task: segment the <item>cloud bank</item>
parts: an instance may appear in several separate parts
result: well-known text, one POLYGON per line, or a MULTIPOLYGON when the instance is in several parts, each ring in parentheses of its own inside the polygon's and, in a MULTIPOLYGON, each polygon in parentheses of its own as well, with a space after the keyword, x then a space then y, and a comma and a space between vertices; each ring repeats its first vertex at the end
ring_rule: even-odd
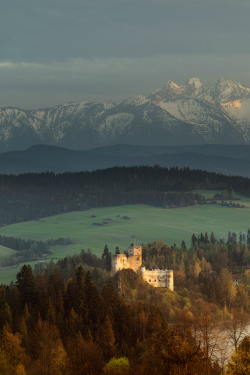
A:
POLYGON ((245 0, 234 1, 230 0, 172 0, 80 0, 45 0, 41 2, 37 0, 10 0, 2 5, 0 20, 1 39, 0 48, 0 106, 17 106, 25 108, 40 108, 70 101, 107 101, 120 102, 129 96, 142 93, 147 94, 161 86, 170 79, 182 84, 192 76, 199 76, 203 82, 214 82, 222 75, 250 86, 249 61, 249 37, 250 27, 249 18, 250 2, 245 0))

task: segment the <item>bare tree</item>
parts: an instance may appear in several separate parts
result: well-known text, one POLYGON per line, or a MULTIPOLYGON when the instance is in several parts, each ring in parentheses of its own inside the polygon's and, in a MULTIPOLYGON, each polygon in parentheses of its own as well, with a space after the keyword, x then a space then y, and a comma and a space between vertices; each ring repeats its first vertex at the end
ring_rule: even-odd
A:
POLYGON ((250 318, 243 313, 239 313, 235 311, 232 312, 232 317, 231 321, 226 322, 222 325, 229 339, 233 345, 236 353, 237 354, 238 349, 238 345, 245 335, 246 330, 248 326, 250 323, 250 318))
POLYGON ((205 352, 205 357, 207 358, 204 369, 204 375, 210 374, 211 367, 210 366, 211 361, 214 362, 219 362, 219 349, 220 335, 218 327, 218 322, 212 318, 209 309, 205 308, 200 318, 196 320, 194 329, 195 331, 196 341, 198 341, 200 346, 205 352))

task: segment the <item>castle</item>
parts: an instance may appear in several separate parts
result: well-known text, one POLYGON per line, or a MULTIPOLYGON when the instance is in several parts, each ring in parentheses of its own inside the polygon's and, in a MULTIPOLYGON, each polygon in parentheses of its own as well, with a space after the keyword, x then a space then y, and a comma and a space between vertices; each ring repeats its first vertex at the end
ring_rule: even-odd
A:
POLYGON ((133 269, 143 280, 148 282, 151 285, 155 287, 165 287, 172 291, 174 290, 173 271, 171 270, 161 270, 156 268, 151 270, 146 270, 145 266, 142 265, 142 246, 132 246, 129 250, 129 255, 127 258, 126 254, 116 254, 112 255, 111 262, 111 276, 113 277, 119 270, 126 269, 133 269))

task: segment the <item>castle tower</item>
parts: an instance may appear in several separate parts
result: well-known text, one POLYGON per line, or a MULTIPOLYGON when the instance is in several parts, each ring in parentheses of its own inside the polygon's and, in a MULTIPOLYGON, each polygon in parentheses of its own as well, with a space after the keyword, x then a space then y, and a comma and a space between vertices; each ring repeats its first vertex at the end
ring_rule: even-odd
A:
POLYGON ((167 271, 167 275, 168 281, 167 286, 170 291, 174 291, 174 283, 173 270, 169 270, 167 271))
POLYGON ((142 247, 140 246, 134 246, 130 248, 129 249, 128 253, 128 257, 124 254, 113 254, 111 257, 111 277, 112 277, 119 271, 123 269, 133 269, 137 274, 142 263, 142 247))
POLYGON ((128 251, 129 257, 132 256, 142 256, 142 247, 140 246, 132 246, 128 251))
POLYGON ((143 281, 144 279, 145 281, 145 273, 146 269, 144 265, 141 265, 139 269, 139 275, 143 281))

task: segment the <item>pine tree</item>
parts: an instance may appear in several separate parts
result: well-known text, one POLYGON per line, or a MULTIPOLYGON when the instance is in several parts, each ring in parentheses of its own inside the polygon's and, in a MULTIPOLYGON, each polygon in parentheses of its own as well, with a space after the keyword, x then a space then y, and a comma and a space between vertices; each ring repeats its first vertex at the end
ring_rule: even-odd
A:
POLYGON ((20 292, 21 304, 24 308, 26 302, 28 306, 32 306, 36 305, 38 298, 37 288, 34 276, 30 265, 24 265, 19 272, 16 277, 17 279, 16 284, 19 292, 20 292))
POLYGON ((104 359, 108 360, 114 356, 115 352, 115 345, 114 347, 115 342, 115 338, 113 328, 110 320, 108 314, 105 320, 100 329, 100 346, 103 351, 104 359))
POLYGON ((200 237, 200 241, 201 243, 205 243, 205 239, 203 233, 201 233, 200 237))
POLYGON ((99 282, 98 281, 100 278, 100 276, 97 268, 95 267, 93 271, 93 279, 95 282, 99 282))
POLYGON ((212 230, 210 240, 212 244, 215 244, 216 242, 215 235, 214 237, 214 233, 212 230))
POLYGON ((22 344, 25 347, 27 347, 28 341, 28 331, 25 318, 26 317, 22 316, 21 321, 19 327, 19 333, 21 338, 22 344))
POLYGON ((92 280, 92 277, 90 271, 88 271, 85 276, 85 283, 84 288, 86 299, 86 307, 87 311, 88 321, 90 324, 90 320, 93 324, 93 328, 92 332, 94 335, 93 329, 95 332, 98 328, 97 326, 99 321, 100 305, 100 298, 99 293, 96 286, 95 285, 92 280))
POLYGON ((12 312, 10 307, 6 302, 3 309, 2 310, 0 316, 0 329, 2 329, 4 325, 8 324, 8 328, 9 326, 12 332, 13 328, 13 319, 12 312))
POLYGON ((105 259, 105 267, 107 271, 111 271, 111 253, 110 253, 108 248, 106 244, 102 255, 102 259, 105 259))
POLYGON ((59 312, 63 318, 64 316, 64 302, 61 290, 59 290, 56 306, 56 310, 58 314, 59 312))
POLYGON ((250 246, 250 229, 248 229, 247 236, 247 246, 250 246))
POLYGON ((53 324, 57 323, 56 322, 56 311, 54 306, 50 297, 49 298, 49 304, 47 312, 47 316, 46 320, 53 324))
POLYGON ((107 243, 104 248, 104 250, 102 255, 102 259, 106 258, 107 257, 109 253, 109 248, 108 250, 107 243))
POLYGON ((47 289, 45 288, 42 292, 40 296, 38 306, 39 312, 43 320, 46 320, 47 314, 49 307, 49 302, 50 298, 47 289))
POLYGON ((75 310, 78 315, 84 316, 86 313, 86 302, 85 285, 84 272, 82 266, 80 265, 76 270, 76 280, 75 299, 74 304, 75 310))
POLYGON ((195 246, 197 242, 197 238, 194 233, 192 236, 191 242, 193 246, 195 246))

